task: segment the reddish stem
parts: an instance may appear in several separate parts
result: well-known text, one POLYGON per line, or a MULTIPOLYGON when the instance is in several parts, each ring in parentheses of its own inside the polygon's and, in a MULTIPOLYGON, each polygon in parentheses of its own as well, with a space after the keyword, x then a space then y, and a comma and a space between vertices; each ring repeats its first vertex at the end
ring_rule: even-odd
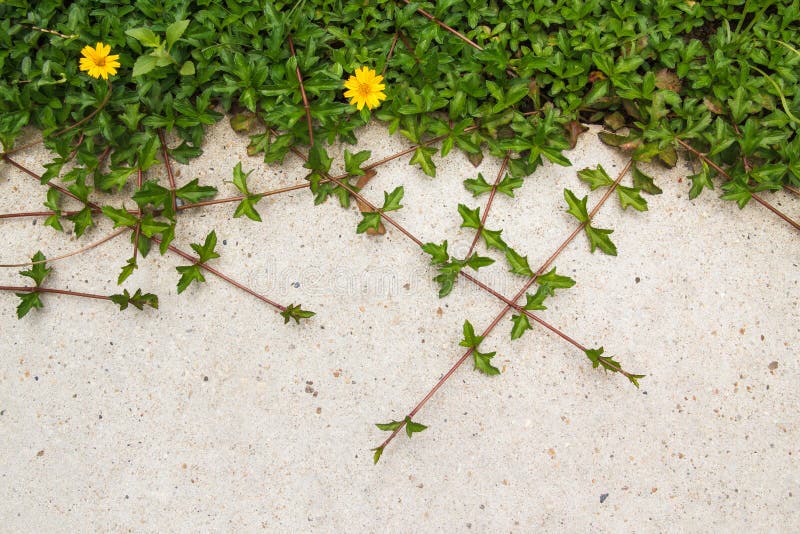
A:
MULTIPOLYGON (((587 221, 581 223, 536 272, 511 300, 513 304, 520 299, 535 281, 538 276, 546 270, 555 259, 577 235, 581 232, 611 195, 631 166, 633 160, 629 160, 629 162, 590 213, 587 221)), ((459 359, 414 408, 402 422, 386 439, 378 448, 383 450, 405 426, 407 420, 411 419, 452 375, 469 357, 475 349, 470 347, 459 359)), ((514 305, 507 303, 503 310, 498 314, 487 329, 481 334, 483 338, 487 337, 499 322, 514 305)), ((562 338, 569 339, 575 344, 576 342, 564 334, 562 338)), ((467 279, 476 280, 467 274, 467 279)), ((487 288, 479 283, 479 287, 487 288)))
MULTIPOLYGON (((453 34, 477 50, 482 51, 483 47, 474 42, 461 33, 439 20, 432 15, 425 11, 421 9, 416 9, 417 13, 427 18, 449 32, 453 34)), ((411 3, 410 0, 403 0, 404 3, 408 5, 411 3)))
POLYGON ((102 300, 110 300, 109 296, 85 293, 78 292, 67 290, 56 289, 43 287, 27 287, 5 286, 0 286, 0 290, 19 292, 26 292, 49 293, 73 296, 87 298, 102 300))
POLYGON ((399 31, 395 33, 392 41, 384 66, 382 70, 381 75, 385 75, 385 73, 388 67, 389 62, 393 55, 399 35, 399 31))
POLYGON ((303 77, 297 63, 297 58, 291 34, 287 36, 291 54, 296 62, 295 73, 300 87, 303 104, 305 111, 307 122, 309 138, 309 145, 312 146, 314 145, 312 122, 310 107, 306 92, 304 86, 303 77))
MULTIPOLYGON (((138 255, 138 249, 139 241, 141 230, 141 220, 137 220, 135 228, 133 248, 133 264, 135 265, 137 261, 138 255)), ((143 183, 143 175, 141 167, 137 167, 137 190, 141 190, 143 183)))
POLYGON ((479 227, 476 231, 474 238, 465 258, 467 259, 472 255, 485 224, 490 209, 497 190, 498 185, 506 169, 510 155, 508 152, 502 163, 494 183, 492 186, 490 193, 483 215, 482 215, 479 227))
POLYGON ((164 160, 170 186, 170 193, 173 212, 177 212, 176 185, 175 180, 169 156, 167 144, 163 130, 159 128, 158 133, 162 148, 164 160))
MULTIPOLYGON (((677 142, 691 153, 700 158, 713 168, 722 176, 727 180, 730 181, 731 177, 724 169, 714 162, 706 155, 702 153, 681 139, 676 137, 677 142)), ((792 219, 760 196, 752 191, 751 193, 751 197, 763 206, 765 207, 796 229, 800 231, 800 223, 792 219)))

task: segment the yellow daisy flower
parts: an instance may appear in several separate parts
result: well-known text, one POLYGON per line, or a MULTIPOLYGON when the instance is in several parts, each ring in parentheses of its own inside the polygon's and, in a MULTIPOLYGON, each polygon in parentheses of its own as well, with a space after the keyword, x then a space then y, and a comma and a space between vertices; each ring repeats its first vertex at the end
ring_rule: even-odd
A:
POLYGON ((80 60, 80 71, 87 71, 90 76, 107 80, 109 75, 115 75, 120 64, 118 61, 119 55, 109 55, 111 47, 98 41, 95 48, 87 45, 82 49, 81 53, 83 57, 80 60))
POLYGON ((356 68, 355 75, 350 77, 345 83, 345 87, 349 90, 344 93, 345 97, 351 99, 351 104, 355 104, 360 111, 366 105, 369 110, 376 108, 380 105, 380 101, 386 99, 386 95, 382 92, 385 86, 382 82, 384 78, 380 75, 376 75, 375 70, 366 67, 356 68))

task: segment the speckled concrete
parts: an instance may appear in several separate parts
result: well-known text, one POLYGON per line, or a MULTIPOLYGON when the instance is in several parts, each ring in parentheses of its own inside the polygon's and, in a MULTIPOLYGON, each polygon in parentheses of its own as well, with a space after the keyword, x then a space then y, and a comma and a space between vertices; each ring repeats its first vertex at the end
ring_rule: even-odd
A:
MULTIPOLYGON (((181 216, 177 244, 184 248, 216 228, 221 256, 213 265, 281 303, 300 302, 319 314, 305 325, 286 325, 271 308, 213 278, 176 296, 178 256, 151 254, 125 285, 158 293, 162 308, 144 313, 121 312, 105 302, 44 295, 45 308, 18 322, 14 295, 0 294, 0 530, 8 532, 79 531, 447 531, 708 532, 747 527, 758 532, 800 529, 800 235, 760 206, 741 209, 710 194, 689 202, 686 163, 673 170, 650 167, 665 194, 649 198, 650 212, 622 211, 614 198, 598 213, 597 224, 613 228, 619 256, 590 255, 586 239, 580 235, 555 262, 578 283, 551 300, 543 317, 586 345, 602 345, 630 369, 647 374, 639 391, 622 379, 591 369, 582 353, 539 327, 511 343, 507 318, 486 342, 503 374, 490 379, 463 367, 417 417, 431 428, 410 440, 400 435, 374 467, 369 450, 385 436, 371 424, 403 417, 460 355, 461 323, 466 319, 483 329, 503 305, 461 280, 450 297, 438 300, 426 256, 395 230, 380 238, 356 235, 357 214, 333 203, 316 206, 305 189, 261 201, 262 224, 232 218, 232 204, 181 216)), ((625 160, 587 134, 570 154, 574 169, 546 165, 527 180, 515 199, 498 197, 487 222, 538 266, 573 229, 561 191, 589 192, 574 171, 600 163, 613 174, 625 160)), ((460 183, 478 172, 459 154, 436 159, 440 176, 431 180, 402 159, 382 167, 364 193, 379 202, 383 192, 403 183, 407 194, 396 218, 425 241, 448 239, 454 251, 466 250, 472 231, 459 228, 456 204, 479 205, 460 183)), ((179 170, 181 184, 195 177, 232 196, 231 168, 241 160, 256 191, 302 181, 300 161, 290 156, 283 166, 268 166, 246 155, 247 140, 222 123, 212 128, 204 156, 179 170)), ((47 285, 97 293, 116 293, 115 276, 129 254, 128 236, 56 265, 47 285)), ((52 258, 109 234, 111 225, 103 221, 80 242, 29 220, 2 220, 1 263, 24 261, 39 248, 52 258)), ((42 208, 43 188, 6 164, 0 167, 0 212, 42 208)), ((363 132, 359 146, 382 158, 408 145, 376 125, 363 132)), ((521 286, 500 261, 479 275, 509 297, 521 286)), ((40 172, 47 156, 32 149, 17 159, 40 172)), ((800 199, 770 195, 784 210, 800 218, 800 199)), ((23 284, 15 269, 0 271, 0 284, 23 284)), ((488 158, 479 170, 491 181, 500 164, 488 158)))

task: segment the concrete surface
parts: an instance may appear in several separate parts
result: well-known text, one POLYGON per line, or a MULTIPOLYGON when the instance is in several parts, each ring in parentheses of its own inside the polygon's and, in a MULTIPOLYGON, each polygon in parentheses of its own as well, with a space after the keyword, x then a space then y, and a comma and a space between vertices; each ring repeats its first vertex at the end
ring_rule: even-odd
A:
MULTIPOLYGON (((460 355, 461 325, 466 318, 482 330, 503 305, 461 280, 449 298, 438 300, 427 257, 394 229, 378 238, 355 234, 358 215, 331 202, 315 207, 307 190, 271 197, 258 204, 264 224, 231 218, 235 205, 223 205, 181 216, 176 244, 184 248, 216 228, 221 256, 214 266, 283 304, 299 302, 319 314, 305 325, 286 325, 273 309, 214 278, 177 296, 175 266, 186 263, 173 254, 149 256, 124 287, 155 292, 162 298, 159 311, 120 311, 106 302, 44 295, 45 308, 18 322, 14 294, 0 294, 0 530, 7 532, 135 531, 318 531, 383 532, 446 531, 707 532, 748 527, 758 532, 800 529, 800 267, 800 235, 757 204, 742 210, 710 193, 689 202, 686 163, 672 170, 650 167, 665 194, 649 198, 650 212, 622 211, 615 197, 598 213, 598 226, 613 228, 619 256, 590 255, 586 238, 580 235, 554 264, 578 283, 551 300, 543 317, 586 345, 602 346, 633 371, 648 374, 638 391, 623 379, 591 369, 582 353, 539 327, 510 343, 508 317, 482 345, 498 352, 499 377, 487 378, 464 366, 416 418, 431 428, 409 440, 402 434, 373 467, 370 450, 386 436, 372 424, 403 417, 460 355)), ((570 154, 574 169, 546 165, 527 180, 515 199, 497 197, 488 222, 537 267, 575 227, 561 194, 566 186, 581 196, 589 191, 574 171, 600 163, 615 176, 626 160, 587 134, 570 154)), ((491 182, 500 162, 489 157, 477 171, 458 153, 436 160, 440 176, 429 179, 403 158, 383 167, 364 193, 379 202, 383 192, 403 183, 407 194, 396 218, 425 241, 448 239, 452 250, 465 251, 473 231, 460 228, 456 204, 481 205, 460 184, 480 171, 491 182)), ((241 160, 255 191, 296 183, 304 174, 296 157, 272 167, 246 155, 247 140, 222 123, 211 128, 204 156, 180 170, 180 184, 196 177, 232 196, 231 169, 241 160)), ((130 250, 127 235, 80 256, 55 263, 48 286, 100 293, 117 292, 116 277, 130 250)), ((49 258, 71 251, 111 233, 106 221, 79 241, 28 220, 3 220, 0 263, 24 261, 40 248, 49 258)), ((0 166, 0 213, 40 208, 45 189, 13 168, 0 166)), ((376 159, 408 145, 376 125, 361 133, 359 148, 371 148, 376 159)), ((523 284, 499 261, 478 276, 509 296, 523 284)), ((17 158, 39 172, 48 156, 32 149, 17 158)), ((794 217, 800 217, 798 198, 768 196, 794 217)), ((0 284, 24 284, 16 268, 0 271, 0 284)), ((163 168, 148 173, 165 181, 163 168)))

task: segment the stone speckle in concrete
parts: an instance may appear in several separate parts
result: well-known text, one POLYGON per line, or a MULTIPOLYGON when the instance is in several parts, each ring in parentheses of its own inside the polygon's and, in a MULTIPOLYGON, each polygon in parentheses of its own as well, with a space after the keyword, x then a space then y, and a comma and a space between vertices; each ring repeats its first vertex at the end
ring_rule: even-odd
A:
MULTIPOLYGON (((372 423, 402 418, 460 355, 461 324, 467 318, 480 330, 503 308, 498 301, 461 280, 448 298, 438 300, 427 256, 391 227, 383 237, 356 235, 357 215, 331 201, 316 207, 306 189, 269 197, 258 203, 264 224, 232 218, 233 204, 182 214, 176 244, 184 249, 216 228, 221 256, 213 266, 281 303, 301 303, 318 314, 308 323, 286 325, 273 309, 212 277, 176 296, 178 256, 151 254, 124 286, 158 293, 162 308, 144 313, 120 312, 107 303, 45 294, 45 308, 18 322, 13 294, 0 294, 0 516, 7 531, 189 531, 206 530, 417 531, 711 531, 748 526, 762 532, 800 529, 800 360, 800 237, 787 225, 755 204, 742 210, 707 193, 692 202, 687 199, 689 166, 683 161, 673 170, 647 167, 665 193, 648 199, 650 212, 622 211, 614 198, 596 216, 599 227, 613 228, 619 257, 590 254, 585 236, 579 236, 554 264, 578 283, 550 300, 541 316, 587 346, 602 346, 632 370, 647 374, 639 391, 619 377, 596 371, 574 347, 537 326, 520 340, 509 342, 509 318, 484 342, 503 375, 489 379, 464 366, 416 418, 431 427, 411 440, 401 434, 373 467, 370 450, 385 437, 372 423)), ((622 156, 585 134, 569 156, 575 168, 545 165, 517 191, 517 198, 497 197, 487 223, 538 267, 575 227, 561 194, 565 186, 596 203, 602 191, 589 192, 574 171, 600 163, 614 176, 626 164, 622 156)), ((395 217, 426 242, 447 240, 456 254, 468 249, 473 231, 459 228, 458 203, 483 206, 460 185, 465 178, 495 176, 501 162, 487 157, 477 171, 461 154, 436 159, 440 176, 428 178, 402 158, 384 166, 364 190, 369 199, 382 200, 382 191, 405 185, 404 207, 395 217)), ((231 169, 241 160, 255 192, 302 182, 303 172, 296 157, 273 167, 246 155, 247 140, 221 123, 211 128, 203 157, 179 167, 179 184, 197 178, 232 196, 231 169)), ((47 285, 95 293, 115 293, 117 273, 131 252, 127 236, 55 265, 47 285)), ((23 262, 39 249, 52 258, 110 234, 111 225, 99 218, 84 240, 59 234, 29 218, 0 220, 5 238, 0 263, 23 262)), ((38 183, 5 164, 0 167, 0 213, 40 208, 45 193, 38 183)), ((376 125, 361 133, 359 148, 370 148, 377 159, 408 145, 376 125)), ((508 296, 523 284, 499 261, 477 276, 508 296)), ((47 155, 31 150, 17 159, 40 173, 47 155)), ((766 193, 785 210, 800 218, 798 199, 766 193)), ((0 284, 22 284, 16 270, 2 270, 0 284)), ((162 168, 147 177, 164 179, 162 168)))

